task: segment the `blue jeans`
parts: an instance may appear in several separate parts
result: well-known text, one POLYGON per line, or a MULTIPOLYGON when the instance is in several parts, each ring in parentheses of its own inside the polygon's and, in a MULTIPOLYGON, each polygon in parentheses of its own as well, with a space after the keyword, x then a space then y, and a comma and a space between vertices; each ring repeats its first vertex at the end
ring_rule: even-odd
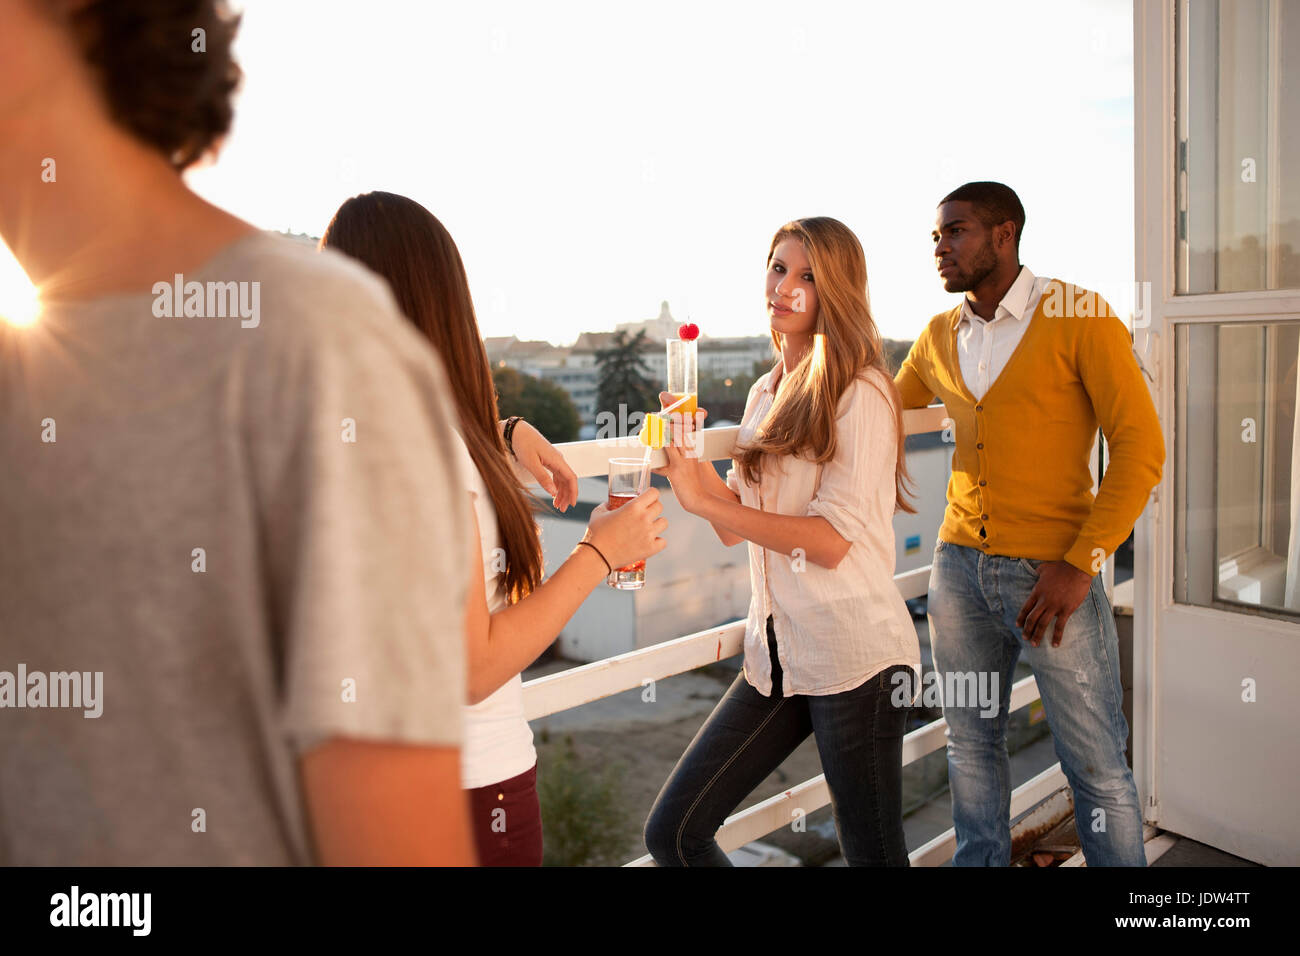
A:
POLYGON ((1067 622, 1061 646, 1053 648, 1050 632, 1035 649, 1026 642, 1015 620, 1035 583, 1040 561, 986 554, 977 549, 940 541, 935 550, 928 598, 931 644, 936 671, 943 680, 949 777, 957 842, 954 866, 1008 865, 1010 857, 1010 766, 1006 745, 1008 710, 1015 665, 1022 652, 1032 667, 1061 766, 1073 791, 1077 831, 1088 866, 1145 866, 1141 810, 1134 779, 1125 759, 1127 725, 1123 714, 1117 636, 1112 612, 1099 575, 1094 578, 1089 594, 1067 622), (967 699, 948 701, 948 688, 960 686, 959 675, 997 676, 1001 702, 993 709, 967 699))
POLYGON ((784 697, 771 617, 768 621, 768 646, 773 668, 773 695, 761 696, 740 674, 702 726, 663 786, 645 825, 645 845, 660 866, 731 866, 714 836, 728 815, 810 735, 814 733, 828 786, 835 823, 843 855, 849 865, 909 866, 901 818, 901 761, 907 709, 893 705, 894 675, 901 671, 914 680, 910 667, 892 666, 849 691, 825 696, 797 695, 784 697))

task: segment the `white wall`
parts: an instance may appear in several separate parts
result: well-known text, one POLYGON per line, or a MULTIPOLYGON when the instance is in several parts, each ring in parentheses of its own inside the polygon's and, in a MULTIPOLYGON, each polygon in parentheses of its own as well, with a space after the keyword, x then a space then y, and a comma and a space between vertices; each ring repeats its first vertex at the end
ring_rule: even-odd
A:
POLYGON ((914 570, 931 563, 938 532, 946 509, 946 495, 951 469, 952 443, 945 443, 940 446, 922 448, 908 453, 908 465, 913 493, 910 501, 917 514, 896 513, 894 519, 896 566, 896 573, 914 570), (920 536, 920 547, 908 553, 906 545, 909 536, 920 536))

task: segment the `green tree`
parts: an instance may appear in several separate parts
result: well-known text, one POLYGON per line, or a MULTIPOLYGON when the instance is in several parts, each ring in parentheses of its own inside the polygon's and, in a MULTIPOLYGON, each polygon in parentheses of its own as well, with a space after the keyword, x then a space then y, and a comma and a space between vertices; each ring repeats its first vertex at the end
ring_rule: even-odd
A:
POLYGON ((580 424, 578 412, 567 392, 555 384, 525 374, 513 368, 496 366, 491 370, 498 397, 499 414, 503 417, 520 415, 552 443, 577 441, 580 424))
POLYGON ((641 350, 645 342, 645 330, 640 330, 633 339, 628 339, 626 331, 616 333, 609 348, 596 351, 595 359, 598 370, 597 410, 617 414, 620 404, 625 405, 627 412, 657 410, 659 406, 658 395, 660 389, 650 378, 650 371, 641 358, 641 350))

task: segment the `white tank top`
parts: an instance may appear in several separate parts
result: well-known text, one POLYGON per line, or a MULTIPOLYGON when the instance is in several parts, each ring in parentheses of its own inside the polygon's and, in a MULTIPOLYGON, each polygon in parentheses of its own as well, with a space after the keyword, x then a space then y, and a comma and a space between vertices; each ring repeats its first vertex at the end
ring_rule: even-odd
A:
MULTIPOLYGON (((473 789, 497 783, 525 772, 537 762, 532 730, 524 717, 522 676, 515 675, 486 699, 465 709, 465 736, 461 758, 462 788, 473 789)), ((456 446, 465 483, 469 490, 480 532, 480 548, 489 613, 494 613, 508 604, 497 571, 499 554, 493 554, 501 545, 498 524, 491 497, 463 441, 458 434, 456 446)))

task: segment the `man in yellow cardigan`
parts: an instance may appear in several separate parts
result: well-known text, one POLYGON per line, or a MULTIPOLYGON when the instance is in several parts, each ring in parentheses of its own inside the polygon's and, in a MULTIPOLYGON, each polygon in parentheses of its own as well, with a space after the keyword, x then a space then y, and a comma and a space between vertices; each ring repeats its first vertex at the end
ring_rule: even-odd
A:
POLYGON ((930 320, 895 377, 905 407, 925 407, 937 396, 951 417, 955 444, 947 508, 935 550, 928 600, 933 658, 946 687, 995 685, 1002 698, 995 714, 975 700, 945 700, 950 784, 957 841, 954 865, 1008 865, 1010 856, 1010 775, 1006 731, 1014 666, 1022 653, 1033 668, 1061 764, 1074 792, 1077 829, 1088 864, 1145 866, 1141 806, 1125 756, 1126 737, 1115 623, 1098 574, 1107 556, 1126 539, 1161 473, 1164 455, 1160 426, 1124 325, 1096 293, 1033 274, 1019 263, 1018 246, 1026 217, 1015 191, 998 182, 964 184, 940 202, 933 232, 935 262, 946 291, 965 293, 961 305, 930 320), (1106 437, 1111 461, 1094 497, 1088 456, 1099 425, 1106 437))

